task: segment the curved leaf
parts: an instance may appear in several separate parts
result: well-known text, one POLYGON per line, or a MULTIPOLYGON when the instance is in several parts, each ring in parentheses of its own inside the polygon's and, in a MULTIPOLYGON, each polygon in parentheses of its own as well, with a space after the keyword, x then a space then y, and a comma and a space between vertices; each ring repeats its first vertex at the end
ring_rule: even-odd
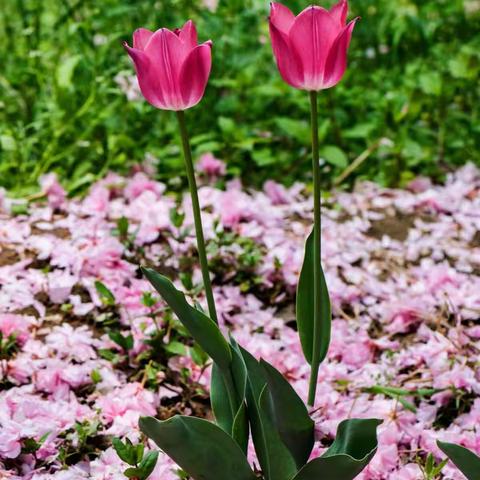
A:
POLYGON ((342 422, 339 426, 336 438, 334 442, 324 455, 311 461, 304 467, 300 471, 292 480, 316 480, 324 478, 330 480, 352 480, 361 472, 375 455, 377 447, 376 428, 382 421, 374 419, 350 419, 342 422))
POLYGON ((232 336, 230 336, 230 342, 232 349, 232 363, 230 368, 233 379, 233 388, 235 391, 237 398, 237 410, 233 420, 232 431, 232 435, 245 453, 248 451, 249 429, 249 424, 246 403, 247 379, 247 368, 238 344, 232 336))
POLYGON ((251 469, 245 456, 236 442, 220 428, 214 424, 205 420, 193 417, 177 416, 163 422, 159 421, 152 417, 144 417, 140 419, 139 425, 142 432, 150 438, 184 470, 195 480, 217 480, 223 478, 231 480, 255 480, 256 476, 251 469))
POLYGON ((449 458, 462 473, 466 476, 468 480, 476 480, 480 479, 480 457, 479 457, 471 451, 459 445, 437 441, 438 446, 449 458))
POLYGON ((269 396, 267 382, 265 377, 265 373, 259 362, 248 352, 240 347, 240 350, 244 359, 248 374, 247 387, 247 407, 255 450, 266 480, 290 480, 297 470, 296 464, 294 459, 287 447, 283 442, 271 419, 271 412, 264 406, 268 404, 269 396))
POLYGON ((304 355, 308 363, 312 364, 313 350, 315 342, 320 346, 319 364, 323 361, 327 354, 330 341, 331 329, 331 306, 327 287, 323 271, 321 265, 319 266, 321 274, 320 283, 320 290, 321 300, 319 316, 320 320, 320 325, 318 337, 314 339, 314 320, 315 314, 314 301, 314 231, 308 236, 305 247, 305 255, 297 289, 296 306, 296 318, 298 330, 304 355))
POLYGON ((310 417, 307 409, 304 403, 292 387, 279 371, 267 362, 261 360, 260 362, 264 370, 269 392, 272 416, 273 421, 283 441, 292 454, 299 469, 307 462, 313 448, 314 442, 314 422, 310 417))
POLYGON ((249 429, 249 425, 246 405, 244 401, 240 406, 234 419, 232 427, 232 431, 231 435, 238 444, 246 456, 248 451, 249 429))
POLYGON ((230 347, 216 324, 208 317, 190 305, 186 300, 185 295, 181 292, 164 276, 151 269, 142 267, 142 271, 146 277, 174 312, 182 323, 188 330, 192 336, 209 356, 217 363, 221 370, 228 370, 232 359, 232 355, 230 347))
POLYGON ((216 422, 224 431, 230 434, 232 431, 234 417, 232 411, 224 378, 218 366, 214 362, 212 369, 210 392, 210 399, 212 408, 216 422))
POLYGON ((246 367, 242 356, 234 339, 231 337, 232 355, 232 361, 229 372, 221 372, 215 363, 212 370, 211 387, 210 393, 212 408, 217 423, 222 429, 233 437, 241 447, 244 452, 247 452, 249 434, 248 419, 245 402, 247 378, 246 367))

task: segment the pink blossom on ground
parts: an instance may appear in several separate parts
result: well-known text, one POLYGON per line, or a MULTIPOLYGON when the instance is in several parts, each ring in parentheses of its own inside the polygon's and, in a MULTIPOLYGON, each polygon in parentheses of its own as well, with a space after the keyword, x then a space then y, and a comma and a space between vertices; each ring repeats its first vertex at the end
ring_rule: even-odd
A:
POLYGON ((49 205, 54 209, 62 207, 65 201, 66 197, 66 192, 63 188, 58 182, 56 174, 52 173, 40 177, 40 184, 43 192, 47 197, 49 205))
MULTIPOLYGON (((182 399, 182 389, 170 376, 181 378, 185 369, 199 389, 209 390, 210 370, 195 364, 185 346, 186 355, 173 355, 163 361, 154 379, 148 376, 141 356, 149 355, 152 347, 146 342, 157 326, 169 325, 162 301, 155 297, 153 307, 145 304, 144 294, 153 290, 138 272, 138 262, 155 265, 170 275, 180 267, 189 269, 195 288, 202 280, 193 258, 196 250, 190 202, 187 194, 178 202, 165 192, 165 186, 139 171, 129 179, 111 174, 93 185, 86 197, 55 202, 56 196, 31 204, 27 215, 11 215, 3 209, 0 218, 0 330, 4 338, 15 338, 11 351, 0 362, 0 373, 5 386, 0 392, 0 477, 36 480, 98 478, 120 478, 125 467, 110 447, 63 470, 58 458, 59 450, 78 441, 75 423, 98 424, 98 435, 139 439, 137 424, 140 415, 152 415, 182 399), (133 337, 133 348, 127 353, 107 335, 109 328, 133 337), (36 457, 20 453, 26 438, 39 439, 48 435, 36 457), (114 295, 113 305, 106 305, 97 292, 95 282, 100 280, 114 295), (129 221, 128 239, 118 237, 117 222, 123 215, 129 221), (173 208, 186 215, 181 227, 172 225, 170 214, 173 208)), ((480 453, 477 426, 480 421, 480 371, 475 359, 480 347, 480 330, 476 325, 480 308, 480 249, 478 242, 480 199, 480 170, 469 165, 449 175, 444 186, 424 181, 405 190, 383 188, 371 183, 359 183, 353 192, 333 192, 323 211, 323 263, 333 305, 333 335, 327 360, 321 365, 315 414, 317 440, 313 457, 325 450, 343 418, 383 418, 379 433, 380 450, 359 480, 421 480, 420 459, 429 450, 439 461, 443 456, 436 446, 436 439, 457 442, 480 453), (391 396, 373 392, 372 387, 397 387, 408 391, 404 405, 391 396), (416 395, 419 389, 438 389, 431 395, 416 395), (457 403, 462 407, 455 414, 451 407, 457 403)), ((221 327, 258 358, 263 357, 280 370, 304 399, 307 395, 309 366, 305 363, 294 324, 293 297, 302 261, 304 241, 311 229, 312 201, 301 183, 288 188, 268 181, 262 191, 245 190, 237 179, 220 189, 208 184, 200 187, 206 237, 211 249, 215 295, 221 327)), ((175 480, 175 464, 162 454, 152 478, 175 480)), ((461 480, 451 463, 444 468, 446 479, 461 480)), ((207 308, 202 291, 194 298, 207 308)))
POLYGON ((225 175, 226 173, 226 164, 221 160, 216 158, 210 153, 206 153, 201 156, 198 162, 197 167, 198 171, 206 175, 209 179, 214 180, 225 175))

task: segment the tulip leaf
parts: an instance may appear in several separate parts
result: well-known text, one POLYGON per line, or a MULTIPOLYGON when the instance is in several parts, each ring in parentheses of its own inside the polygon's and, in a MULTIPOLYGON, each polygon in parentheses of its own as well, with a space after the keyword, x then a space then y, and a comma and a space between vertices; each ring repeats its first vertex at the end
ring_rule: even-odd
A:
POLYGON ((320 349, 319 364, 323 361, 327 354, 330 341, 331 329, 331 306, 327 287, 323 271, 320 264, 319 266, 320 272, 320 309, 319 314, 320 328, 317 329, 318 333, 316 339, 314 336, 314 321, 315 315, 314 298, 315 294, 314 289, 314 231, 308 237, 306 243, 304 260, 300 275, 297 291, 296 306, 296 320, 303 352, 308 363, 312 364, 314 344, 320 349))
POLYGON ((231 437, 215 424, 199 418, 182 416, 176 416, 163 422, 151 417, 141 417, 139 424, 141 431, 151 439, 194 480, 217 480, 225 477, 231 480, 255 480, 256 477, 249 465, 246 457, 238 445, 231 437))
POLYGON ((228 371, 232 359, 232 355, 230 347, 218 327, 211 319, 201 312, 190 305, 186 300, 185 295, 181 292, 164 276, 151 269, 146 268, 142 268, 143 273, 188 330, 192 336, 219 367, 223 371, 228 371))
POLYGON ((469 480, 478 480, 480 477, 480 457, 471 451, 459 445, 437 441, 437 446, 444 452, 455 465, 465 476, 469 480))
POLYGON ((246 395, 247 383, 247 368, 241 351, 239 346, 233 337, 230 336, 230 342, 232 349, 232 360, 231 369, 234 383, 240 404, 244 401, 246 395))
POLYGON ((230 434, 232 431, 234 417, 229 399, 226 385, 222 374, 218 366, 214 363, 212 368, 212 372, 210 390, 210 397, 212 408, 216 422, 224 431, 230 434))
POLYGON ((261 359, 261 364, 264 370, 268 388, 273 422, 285 444, 289 449, 296 462, 298 468, 301 468, 307 461, 311 453, 314 443, 314 422, 310 417, 307 409, 304 403, 281 373, 268 363, 261 359))
POLYGON ((316 480, 323 478, 330 480, 352 480, 364 469, 376 453, 377 447, 376 428, 382 421, 375 419, 352 419, 341 422, 338 429, 336 439, 329 449, 320 457, 313 460, 303 467, 292 480, 316 480))
POLYGON ((240 447, 245 455, 246 455, 248 451, 249 429, 247 410, 245 402, 243 402, 240 406, 234 419, 232 427, 232 435, 231 435, 240 447))
POLYGON ((226 432, 232 436, 246 454, 248 443, 249 432, 248 425, 248 419, 245 402, 247 379, 246 367, 242 356, 234 339, 231 337, 232 353, 233 357, 229 372, 222 373, 215 363, 212 370, 211 391, 211 401, 212 407, 217 424, 226 432))
POLYGON ((247 389, 247 409, 255 450, 266 480, 290 480, 297 470, 295 461, 287 447, 283 442, 271 418, 271 411, 265 407, 268 403, 268 387, 264 371, 260 364, 252 355, 242 348, 240 349, 246 365, 248 374, 247 389))
POLYGON ((232 336, 230 336, 230 342, 232 349, 233 358, 231 366, 231 370, 233 379, 234 390, 237 396, 236 413, 234 417, 232 428, 232 435, 245 453, 247 453, 249 436, 249 425, 246 404, 247 378, 247 368, 239 346, 232 336))

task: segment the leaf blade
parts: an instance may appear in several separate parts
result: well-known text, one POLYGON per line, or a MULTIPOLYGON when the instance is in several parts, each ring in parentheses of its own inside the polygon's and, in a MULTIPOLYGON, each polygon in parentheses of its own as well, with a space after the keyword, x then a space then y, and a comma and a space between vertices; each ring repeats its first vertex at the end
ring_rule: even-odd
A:
POLYGON ((193 337, 203 349, 218 365, 221 370, 226 371, 229 367, 232 360, 232 354, 228 343, 223 336, 217 325, 208 317, 190 305, 186 300, 185 295, 174 286, 167 278, 151 269, 142 267, 142 271, 146 277, 174 312, 193 337))
POLYGON ((295 391, 282 374, 266 361, 261 360, 261 364, 265 372, 272 406, 273 420, 283 441, 290 451, 296 462, 298 469, 307 462, 313 448, 314 442, 314 421, 310 418, 307 408, 295 391))
POLYGON ((468 480, 478 480, 480 477, 480 457, 464 447, 455 444, 437 441, 438 446, 448 457, 462 473, 466 476, 468 480))
POLYGON ((265 403, 262 398, 267 390, 267 383, 265 377, 264 372, 259 363, 249 352, 240 347, 240 350, 244 359, 248 374, 247 397, 247 407, 254 446, 266 480, 288 480, 294 475, 297 470, 295 461, 287 447, 283 442, 270 417, 270 412, 265 409, 265 403))
POLYGON ((313 460, 303 467, 293 480, 318 480, 318 478, 325 478, 329 480, 352 480, 363 470, 375 454, 377 449, 376 430, 381 421, 374 419, 352 419, 343 421, 339 426, 336 438, 334 442, 324 455, 313 460))
POLYGON ((205 420, 193 417, 177 416, 163 422, 159 421, 152 417, 141 417, 139 424, 141 431, 150 438, 184 470, 195 480, 212 480, 222 478, 228 478, 232 480, 255 480, 256 477, 251 469, 245 456, 236 442, 220 428, 214 424, 205 420))
POLYGON ((321 298, 319 315, 320 325, 317 338, 314 338, 315 327, 314 322, 315 315, 314 298, 314 232, 312 231, 308 237, 305 246, 305 254, 297 288, 296 311, 296 320, 303 352, 307 361, 311 366, 313 357, 314 344, 318 344, 320 353, 319 358, 319 364, 323 361, 327 354, 330 341, 331 331, 331 306, 325 278, 323 271, 320 264, 320 294, 321 298))

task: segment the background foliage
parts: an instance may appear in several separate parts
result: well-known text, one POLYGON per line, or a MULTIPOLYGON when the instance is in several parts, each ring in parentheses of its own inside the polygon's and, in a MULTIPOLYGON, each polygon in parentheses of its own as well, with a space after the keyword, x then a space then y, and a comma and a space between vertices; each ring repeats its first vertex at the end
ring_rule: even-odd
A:
MULTIPOLYGON (((307 177, 309 170, 308 98, 305 92, 294 91, 282 82, 273 61, 268 36, 268 1, 255 0, 220 0, 216 13, 209 11, 200 1, 188 0, 97 0, 4 0, 0 9, 0 184, 23 194, 34 187, 38 175, 55 169, 73 193, 110 169, 122 171, 143 160, 147 151, 159 159, 158 176, 164 179, 175 179, 182 166, 176 136, 176 125, 169 113, 158 112, 143 101, 129 102, 114 80, 117 75, 134 71, 121 45, 139 25, 151 28, 179 26, 190 17, 198 23, 201 40, 214 39, 214 68, 203 104, 187 113, 196 157, 207 150, 227 161, 230 174, 241 174, 247 183, 258 184, 270 177, 287 183, 307 177)), ((469 160, 480 164, 480 110, 478 76, 480 68, 480 2, 476 0, 350 0, 352 14, 361 16, 352 42, 349 71, 341 85, 320 95, 321 134, 325 184, 331 184, 344 169, 367 149, 370 154, 347 180, 362 176, 387 184, 402 184, 418 173, 438 176, 469 160)), ((306 6, 306 1, 285 1, 295 12, 306 6)))

